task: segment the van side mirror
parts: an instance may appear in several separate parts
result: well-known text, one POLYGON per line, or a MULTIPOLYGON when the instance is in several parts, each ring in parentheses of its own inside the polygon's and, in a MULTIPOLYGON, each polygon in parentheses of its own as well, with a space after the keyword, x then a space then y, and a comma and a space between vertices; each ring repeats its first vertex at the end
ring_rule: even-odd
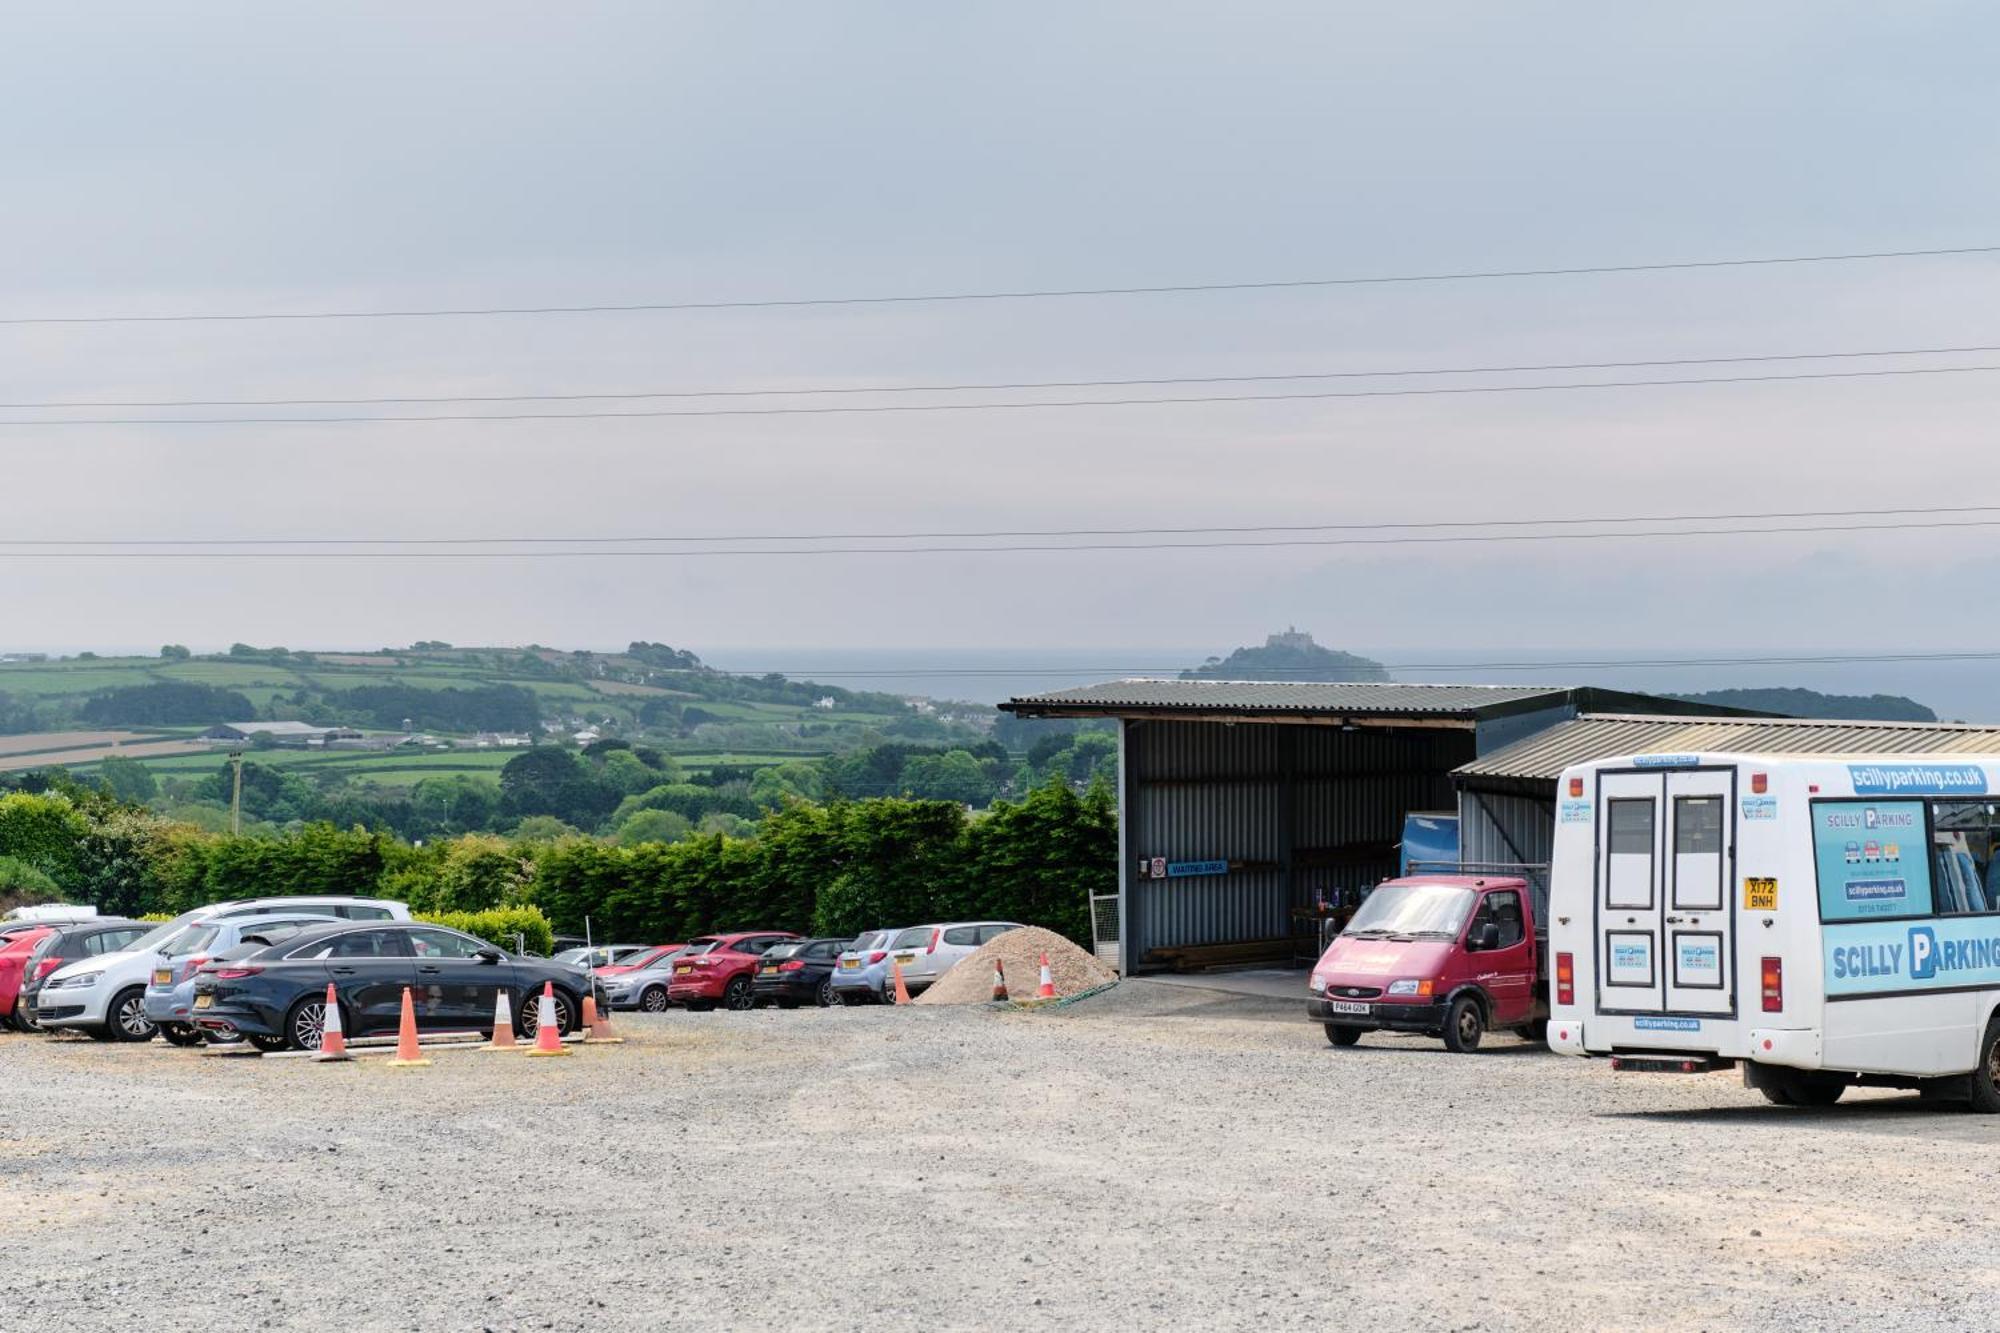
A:
POLYGON ((1499 928, 1496 923, 1488 922, 1475 928, 1471 942, 1472 948, 1477 951, 1489 951, 1499 948, 1499 928))

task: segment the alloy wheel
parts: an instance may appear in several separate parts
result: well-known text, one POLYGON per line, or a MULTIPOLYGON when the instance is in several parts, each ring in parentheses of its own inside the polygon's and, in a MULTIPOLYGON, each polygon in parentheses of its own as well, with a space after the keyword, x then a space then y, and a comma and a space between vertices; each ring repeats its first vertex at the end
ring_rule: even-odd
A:
POLYGON ((738 977, 731 980, 725 988, 724 999, 725 1008, 735 1011, 749 1010, 754 1004, 754 997, 751 983, 748 977, 738 977))
POLYGON ((670 1005, 665 988, 656 986, 646 989, 641 998, 641 1006, 646 1012, 657 1013, 666 1011, 670 1005))
POLYGON ((323 1044, 326 1019, 324 1000, 307 1003, 298 1009, 293 1020, 291 1035, 295 1046, 300 1049, 318 1051, 323 1044))
POLYGON ((154 1035, 155 1025, 145 1016, 143 996, 134 996, 125 999, 118 1005, 115 1019, 122 1034, 133 1040, 142 1039, 154 1035))

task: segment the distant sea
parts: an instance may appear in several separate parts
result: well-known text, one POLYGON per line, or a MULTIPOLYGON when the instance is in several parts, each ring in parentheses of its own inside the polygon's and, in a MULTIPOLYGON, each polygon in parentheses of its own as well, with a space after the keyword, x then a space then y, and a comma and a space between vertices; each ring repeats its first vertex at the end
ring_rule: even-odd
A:
MULTIPOLYGON (((1705 650, 1680 645, 1666 651, 1627 647, 1530 651, 1483 648, 1378 648, 1344 641, 1330 646, 1386 662, 1397 680, 1505 684, 1595 685, 1647 693, 1689 693, 1733 687, 1797 686, 1834 694, 1902 694, 1934 709, 1941 719, 2000 723, 2000 661, 1836 663, 1735 666, 1575 666, 1566 664, 1782 656, 1850 655, 1860 651, 1894 653, 1894 646, 1777 650, 1734 647, 1705 650)), ((852 688, 989 703, 1023 695, 1134 675, 1172 675, 1223 651, 1215 648, 1045 649, 697 649, 705 662, 727 671, 774 671, 852 688)))

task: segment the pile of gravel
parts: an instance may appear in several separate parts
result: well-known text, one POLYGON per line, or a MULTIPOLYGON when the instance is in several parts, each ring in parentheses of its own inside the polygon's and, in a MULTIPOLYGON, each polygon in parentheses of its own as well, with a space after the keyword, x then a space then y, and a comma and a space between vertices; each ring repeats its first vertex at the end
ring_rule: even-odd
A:
POLYGON ((1025 927, 1002 934, 955 964, 944 976, 915 999, 918 1004, 970 1004, 990 1001, 995 959, 1002 963, 1011 1000, 1030 1000, 1038 994, 1040 957, 1047 954, 1056 996, 1068 996, 1116 980, 1116 973, 1066 938, 1043 928, 1025 927))

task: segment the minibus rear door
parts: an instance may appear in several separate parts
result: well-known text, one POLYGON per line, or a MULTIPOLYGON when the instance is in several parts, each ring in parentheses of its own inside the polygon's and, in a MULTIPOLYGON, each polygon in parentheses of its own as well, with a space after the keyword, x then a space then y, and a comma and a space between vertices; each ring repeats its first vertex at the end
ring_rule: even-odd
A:
POLYGON ((1665 1006, 1661 962, 1662 892, 1665 827, 1665 775, 1660 773, 1604 773, 1599 779, 1598 900, 1598 1009, 1607 1012, 1659 1013, 1665 1006))
POLYGON ((1734 770, 1672 772, 1665 777, 1667 827, 1663 836, 1666 904, 1664 966, 1666 1008, 1674 1013, 1733 1014, 1735 985, 1730 892, 1734 854, 1734 770))

